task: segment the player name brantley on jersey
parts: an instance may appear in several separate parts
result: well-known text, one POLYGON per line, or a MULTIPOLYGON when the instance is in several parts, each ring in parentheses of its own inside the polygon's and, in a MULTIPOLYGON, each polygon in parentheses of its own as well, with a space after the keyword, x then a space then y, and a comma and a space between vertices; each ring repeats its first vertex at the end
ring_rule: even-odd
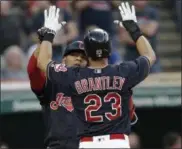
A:
POLYGON ((93 91, 106 90, 121 90, 123 85, 125 81, 125 78, 123 78, 119 76, 112 76, 114 77, 106 76, 101 76, 103 77, 98 77, 92 78, 82 79, 78 81, 75 82, 75 87, 77 91, 78 94, 80 94, 93 91))

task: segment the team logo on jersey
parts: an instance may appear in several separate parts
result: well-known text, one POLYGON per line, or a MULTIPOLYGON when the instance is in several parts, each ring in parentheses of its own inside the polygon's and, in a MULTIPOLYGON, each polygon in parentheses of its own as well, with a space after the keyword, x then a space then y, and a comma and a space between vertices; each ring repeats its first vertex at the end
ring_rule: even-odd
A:
POLYGON ((67 70, 66 65, 61 63, 62 64, 55 64, 54 67, 55 72, 61 72, 59 71, 63 72, 66 72, 67 70))
POLYGON ((57 110, 59 107, 60 106, 64 107, 66 109, 71 112, 73 111, 73 106, 71 101, 71 97, 64 96, 64 93, 58 93, 56 96, 56 100, 51 102, 50 104, 50 108, 53 110, 57 110))

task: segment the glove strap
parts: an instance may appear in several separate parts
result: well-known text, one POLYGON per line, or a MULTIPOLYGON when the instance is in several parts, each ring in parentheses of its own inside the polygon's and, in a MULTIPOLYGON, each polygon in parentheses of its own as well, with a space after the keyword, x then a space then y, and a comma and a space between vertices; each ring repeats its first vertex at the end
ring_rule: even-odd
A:
POLYGON ((55 35, 54 34, 50 34, 46 33, 45 36, 44 36, 42 41, 48 41, 52 43, 53 43, 53 40, 55 35))
POLYGON ((143 35, 140 29, 137 24, 137 22, 136 24, 133 20, 129 20, 127 21, 123 21, 123 25, 129 33, 132 38, 135 42, 137 41, 139 37, 143 35))
POLYGON ((48 41, 52 43, 54 38, 56 34, 56 32, 50 29, 47 29, 47 30, 42 40, 43 41, 48 41))

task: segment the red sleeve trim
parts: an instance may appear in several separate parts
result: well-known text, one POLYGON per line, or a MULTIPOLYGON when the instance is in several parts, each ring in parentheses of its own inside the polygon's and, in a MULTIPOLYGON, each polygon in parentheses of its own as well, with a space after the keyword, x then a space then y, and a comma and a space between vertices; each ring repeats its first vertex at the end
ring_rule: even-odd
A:
POLYGON ((45 82, 46 79, 44 73, 42 72, 41 71, 37 66, 37 59, 34 55, 33 53, 32 56, 31 56, 27 67, 27 71, 29 76, 31 88, 38 91, 43 89, 45 82))

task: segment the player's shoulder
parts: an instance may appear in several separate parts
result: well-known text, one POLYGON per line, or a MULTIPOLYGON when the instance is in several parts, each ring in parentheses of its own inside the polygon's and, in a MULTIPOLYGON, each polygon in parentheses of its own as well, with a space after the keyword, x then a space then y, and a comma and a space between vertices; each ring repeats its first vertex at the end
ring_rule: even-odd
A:
POLYGON ((73 66, 71 67, 67 67, 67 69, 69 76, 74 77, 72 76, 77 76, 81 73, 83 73, 86 69, 86 67, 73 66))
POLYGON ((144 56, 139 56, 137 59, 129 61, 125 61, 121 63, 117 66, 119 70, 119 72, 124 73, 126 75, 127 75, 135 70, 137 71, 137 68, 141 65, 142 65, 146 62, 148 62, 147 58, 144 56))
POLYGON ((107 70, 116 71, 118 71, 120 66, 118 65, 120 64, 110 64, 107 66, 107 70))
POLYGON ((147 57, 145 56, 140 56, 134 60, 126 61, 123 62, 119 64, 120 67, 127 68, 136 63, 143 62, 148 62, 149 61, 147 57))
POLYGON ((124 63, 119 63, 121 64, 109 64, 103 73, 106 74, 104 73, 109 74, 116 75, 116 74, 125 77, 123 76, 127 76, 128 72, 127 68, 129 67, 124 63))
POLYGON ((72 67, 67 67, 67 70, 70 72, 79 72, 81 69, 81 67, 75 66, 70 66, 72 67))
POLYGON ((121 63, 116 65, 115 67, 120 71, 127 73, 128 73, 130 65, 131 62, 129 61, 123 61, 125 62, 121 62, 121 63))

